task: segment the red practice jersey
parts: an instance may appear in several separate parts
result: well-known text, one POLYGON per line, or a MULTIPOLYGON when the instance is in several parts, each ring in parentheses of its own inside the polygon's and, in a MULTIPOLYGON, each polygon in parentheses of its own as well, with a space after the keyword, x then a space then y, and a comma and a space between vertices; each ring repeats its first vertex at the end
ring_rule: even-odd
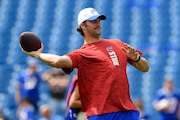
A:
MULTIPOLYGON (((88 44, 84 44, 80 49, 76 50, 69 54, 67 54, 71 59, 73 63, 73 65, 71 69, 64 69, 66 73, 70 72, 74 68, 78 68, 78 78, 79 90, 81 98, 81 100, 83 108, 86 112, 87 116, 98 115, 113 112, 132 110, 137 110, 135 106, 130 98, 130 95, 128 79, 126 73, 126 67, 128 62, 130 63, 132 62, 121 49, 121 46, 126 47, 122 41, 120 40, 105 40, 103 39, 99 42, 97 42, 88 44)), ((142 54, 141 51, 140 54, 142 54)))

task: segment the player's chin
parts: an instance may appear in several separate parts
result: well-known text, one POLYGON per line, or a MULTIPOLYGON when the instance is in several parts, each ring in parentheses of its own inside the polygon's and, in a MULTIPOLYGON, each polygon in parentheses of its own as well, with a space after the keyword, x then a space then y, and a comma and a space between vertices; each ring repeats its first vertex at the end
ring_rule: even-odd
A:
POLYGON ((96 30, 95 34, 100 36, 101 34, 101 30, 96 30))
POLYGON ((100 34, 99 33, 95 33, 94 36, 95 38, 99 38, 100 36, 100 34))

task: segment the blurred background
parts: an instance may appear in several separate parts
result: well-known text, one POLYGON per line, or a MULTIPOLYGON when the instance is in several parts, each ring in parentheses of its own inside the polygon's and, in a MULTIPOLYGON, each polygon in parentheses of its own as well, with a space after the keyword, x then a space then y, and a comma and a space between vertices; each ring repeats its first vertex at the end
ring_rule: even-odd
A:
MULTIPOLYGON (((143 56, 148 59, 150 66, 150 71, 146 73, 142 73, 129 66, 127 70, 128 74, 131 92, 131 96, 133 100, 139 98, 143 99, 146 111, 154 118, 156 117, 156 113, 152 106, 152 102, 155 97, 155 93, 162 85, 164 78, 168 76, 174 78, 172 79, 176 82, 175 87, 180 88, 180 64, 180 45, 179 41, 180 35, 180 0, 102 0, 28 0, 0 0, 0 106, 6 115, 12 117, 17 106, 14 100, 14 95, 17 78, 20 71, 27 66, 27 60, 29 59, 21 50, 19 46, 19 37, 22 32, 27 31, 31 31, 35 33, 39 36, 45 47, 44 52, 54 53, 60 55, 62 55, 73 51, 81 46, 83 42, 82 36, 76 31, 77 26, 77 17, 78 13, 82 8, 89 7, 93 7, 103 14, 107 15, 107 20, 102 21, 102 38, 117 38, 133 46, 137 49, 143 51, 143 56)), ((43 63, 40 62, 40 73, 50 68, 43 63)), ((41 96, 42 101, 47 97, 44 89, 42 89, 41 96)))

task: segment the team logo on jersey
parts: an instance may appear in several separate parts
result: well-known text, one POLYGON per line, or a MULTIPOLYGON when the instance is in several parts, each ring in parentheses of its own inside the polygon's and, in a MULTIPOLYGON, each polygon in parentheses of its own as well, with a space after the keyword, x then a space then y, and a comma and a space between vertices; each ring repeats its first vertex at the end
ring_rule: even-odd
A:
POLYGON ((113 65, 118 66, 119 66, 119 62, 115 51, 113 50, 112 46, 108 46, 106 49, 108 52, 110 57, 113 64, 113 65))

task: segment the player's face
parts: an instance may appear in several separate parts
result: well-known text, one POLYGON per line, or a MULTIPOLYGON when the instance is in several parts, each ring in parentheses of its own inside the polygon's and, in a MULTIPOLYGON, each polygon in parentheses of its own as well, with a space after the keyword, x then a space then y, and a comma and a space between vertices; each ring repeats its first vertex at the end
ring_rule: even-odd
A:
POLYGON ((101 21, 98 17, 97 19, 90 21, 86 21, 85 24, 85 28, 87 33, 94 37, 100 37, 101 33, 101 22, 99 21, 101 21))
POLYGON ((37 69, 37 65, 31 65, 33 66, 29 66, 29 70, 30 74, 34 74, 35 73, 37 69))
POLYGON ((171 81, 167 81, 165 82, 165 86, 168 90, 172 91, 173 89, 173 82, 171 81))

